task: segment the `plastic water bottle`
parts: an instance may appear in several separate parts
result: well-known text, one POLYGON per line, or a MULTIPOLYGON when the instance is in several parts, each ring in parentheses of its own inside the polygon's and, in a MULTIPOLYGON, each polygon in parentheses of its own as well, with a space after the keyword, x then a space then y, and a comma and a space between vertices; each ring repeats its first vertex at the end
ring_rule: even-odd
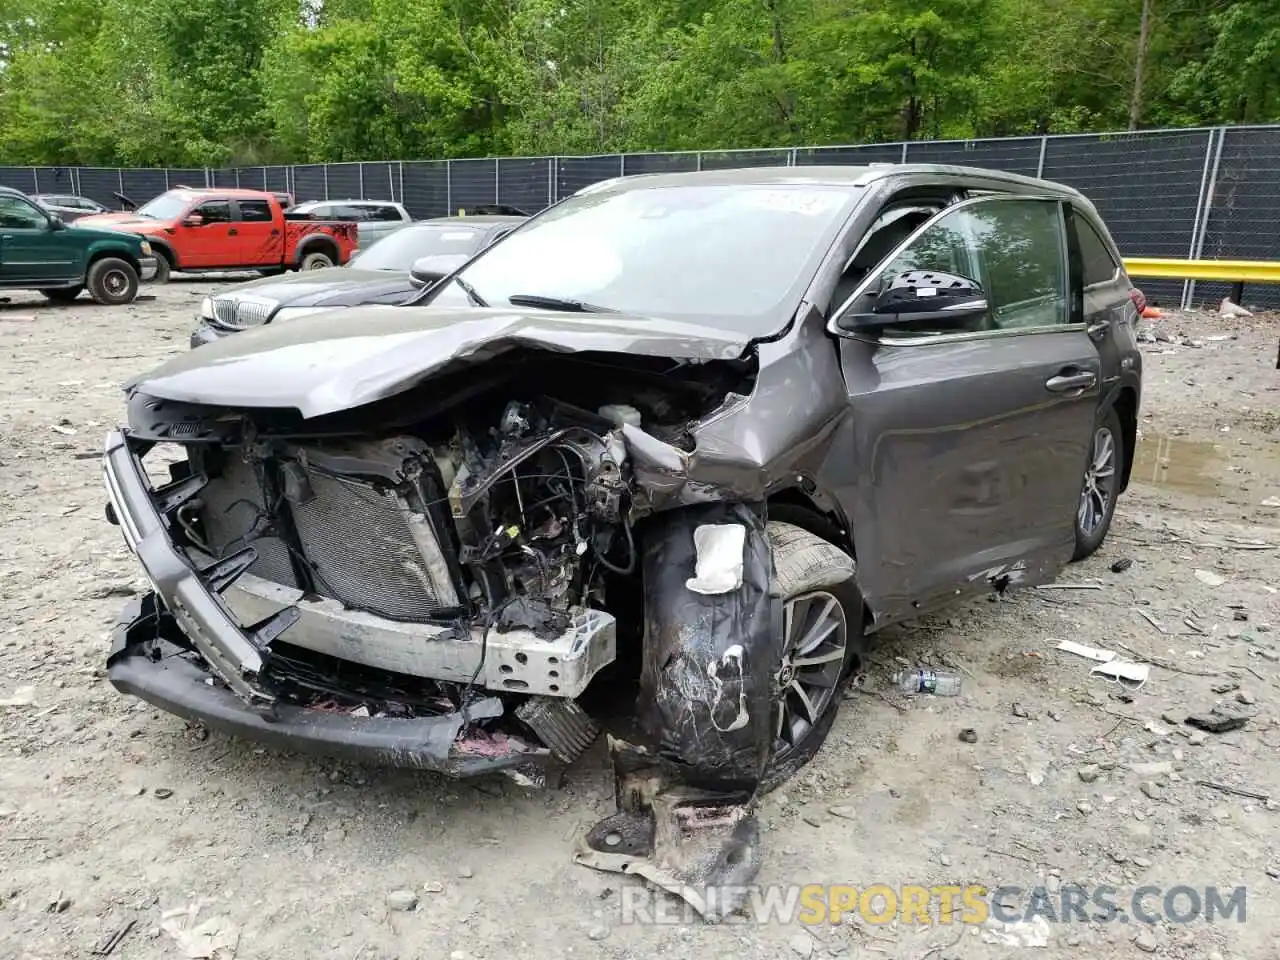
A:
POLYGON ((906 694, 931 694, 937 696, 956 696, 960 694, 963 680, 958 674, 930 669, 920 669, 904 670, 894 674, 891 681, 899 692, 906 694))

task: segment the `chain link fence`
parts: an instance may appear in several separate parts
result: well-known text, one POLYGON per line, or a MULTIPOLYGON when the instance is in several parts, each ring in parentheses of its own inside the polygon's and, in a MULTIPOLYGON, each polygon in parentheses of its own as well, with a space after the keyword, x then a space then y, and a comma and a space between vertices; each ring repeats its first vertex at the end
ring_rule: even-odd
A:
MULTIPOLYGON (((618 176, 745 167, 919 162, 967 165, 1047 178, 1078 188, 1097 205, 1125 256, 1280 260, 1280 125, 1097 134, 799 148, 558 157, 376 162, 206 169, 129 169, 73 167, 0 167, 0 184, 32 193, 70 193, 85 196, 116 210, 124 197, 138 205, 173 187, 236 187, 291 192, 297 200, 364 198, 402 202, 416 219, 443 216, 489 204, 505 204, 533 213, 596 182, 618 176)), ((1248 305, 1280 309, 1280 286, 1144 280, 1141 285, 1151 301, 1169 306, 1209 303, 1229 295, 1248 305)))

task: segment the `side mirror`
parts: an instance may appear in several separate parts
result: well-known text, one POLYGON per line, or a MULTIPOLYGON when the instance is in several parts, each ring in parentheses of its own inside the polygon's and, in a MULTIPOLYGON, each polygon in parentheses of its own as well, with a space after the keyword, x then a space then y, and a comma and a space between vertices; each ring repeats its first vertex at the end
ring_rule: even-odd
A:
POLYGON ((424 258, 414 263, 410 273, 410 282, 416 289, 424 289, 436 283, 446 274, 441 272, 433 263, 423 262, 432 260, 432 258, 424 258))
POLYGON ((51 231, 59 231, 67 229, 67 225, 65 222, 55 215, 50 215, 48 222, 48 229, 51 231))
POLYGON ((989 304, 980 284, 964 276, 933 271, 913 270, 896 276, 880 289, 870 313, 847 313, 838 318, 836 324, 840 329, 852 332, 902 324, 920 323, 925 324, 960 325, 986 315, 989 304))
POLYGON ((422 257, 414 262, 410 271, 410 282, 416 289, 424 289, 432 286, 461 266, 468 259, 467 255, 453 254, 436 254, 422 257))
POLYGON ((191 227, 198 227, 204 225, 204 219, 202 215, 197 213, 193 213, 184 218, 182 222, 184 226, 191 227))

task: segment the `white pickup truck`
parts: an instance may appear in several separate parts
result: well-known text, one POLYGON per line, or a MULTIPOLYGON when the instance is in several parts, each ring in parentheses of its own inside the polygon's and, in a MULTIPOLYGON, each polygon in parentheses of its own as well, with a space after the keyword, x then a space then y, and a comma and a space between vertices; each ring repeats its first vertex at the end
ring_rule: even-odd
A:
POLYGON ((286 212, 294 219, 332 220, 336 218, 346 221, 354 221, 357 225, 360 250, 365 250, 377 241, 413 222, 413 218, 402 204, 386 201, 354 200, 319 200, 302 202, 286 212))

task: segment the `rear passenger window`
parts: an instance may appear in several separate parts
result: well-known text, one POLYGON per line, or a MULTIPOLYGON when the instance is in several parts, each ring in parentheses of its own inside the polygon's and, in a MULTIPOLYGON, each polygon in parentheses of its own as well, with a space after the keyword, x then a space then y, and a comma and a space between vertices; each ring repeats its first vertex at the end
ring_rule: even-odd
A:
POLYGON ((246 222, 270 222, 272 218, 270 206, 266 201, 246 200, 239 203, 241 219, 246 222))
POLYGON ((1078 213, 1073 217, 1081 254, 1084 287, 1112 281, 1115 277, 1119 266, 1110 252, 1106 244, 1086 218, 1078 213))

